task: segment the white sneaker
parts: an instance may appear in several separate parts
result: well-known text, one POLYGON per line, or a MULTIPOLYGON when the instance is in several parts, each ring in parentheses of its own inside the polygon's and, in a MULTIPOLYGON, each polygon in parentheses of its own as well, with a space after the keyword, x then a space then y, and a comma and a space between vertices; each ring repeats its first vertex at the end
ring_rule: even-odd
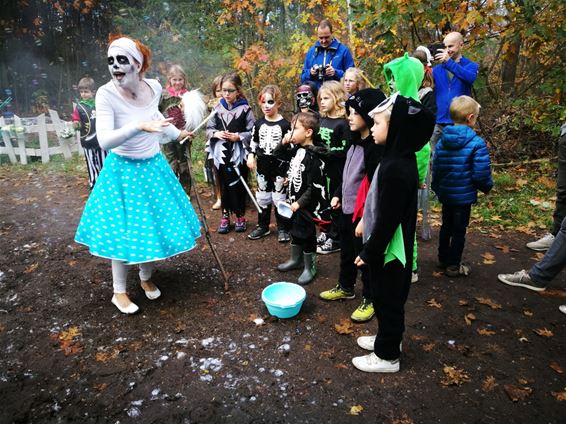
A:
POLYGON ((419 281, 419 276, 417 272, 412 272, 411 283, 415 283, 419 281))
POLYGON ((544 236, 538 240, 531 242, 527 243, 526 246, 527 247, 532 250, 537 251, 544 251, 548 250, 554 241, 555 237, 551 234, 549 233, 544 236))
MULTIPOLYGON (((373 336, 361 336, 357 338, 357 342, 358 346, 366 350, 374 352, 374 345, 376 337, 375 335, 373 336)), ((401 353, 402 351, 402 342, 400 342, 399 348, 401 353)))
POLYGON ((526 270, 522 270, 511 274, 498 274, 498 280, 503 283, 513 286, 523 287, 537 292, 544 291, 547 287, 538 283, 531 279, 527 271, 526 270))
POLYGON ((382 359, 378 357, 375 353, 370 353, 370 354, 358 357, 353 358, 352 361, 353 365, 358 369, 365 372, 388 373, 394 373, 400 371, 400 363, 399 359, 391 361, 382 359))
POLYGON ((566 304, 562 305, 561 306, 560 304, 559 309, 562 313, 566 314, 566 304))

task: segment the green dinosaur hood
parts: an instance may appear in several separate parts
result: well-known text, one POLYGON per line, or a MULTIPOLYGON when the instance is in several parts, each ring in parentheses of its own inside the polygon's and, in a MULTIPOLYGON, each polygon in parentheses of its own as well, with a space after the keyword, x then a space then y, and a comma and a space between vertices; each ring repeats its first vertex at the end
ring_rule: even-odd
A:
POLYGON ((418 91, 424 77, 424 68, 421 62, 417 59, 409 56, 407 52, 403 56, 395 59, 384 65, 384 72, 386 81, 389 86, 393 79, 395 83, 395 91, 398 91, 402 96, 412 98, 419 102, 418 91))

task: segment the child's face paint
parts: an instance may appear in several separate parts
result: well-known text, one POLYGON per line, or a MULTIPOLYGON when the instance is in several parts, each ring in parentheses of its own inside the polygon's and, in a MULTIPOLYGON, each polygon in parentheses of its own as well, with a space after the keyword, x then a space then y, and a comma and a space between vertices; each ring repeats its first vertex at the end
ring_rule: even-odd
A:
POLYGON ((185 80, 182 76, 177 74, 171 77, 169 82, 171 87, 177 92, 184 88, 185 88, 185 80))
POLYGON ((386 144, 386 141, 388 133, 389 121, 384 113, 379 113, 374 116, 374 124, 371 129, 372 136, 375 144, 386 144))
POLYGON ((344 75, 344 79, 343 84, 345 89, 348 94, 352 94, 358 91, 358 85, 356 80, 352 73, 347 73, 344 75))
POLYGON ((273 117, 277 115, 278 111, 278 107, 271 93, 264 93, 261 98, 260 106, 262 111, 266 117, 273 117))
POLYGON ((320 96, 320 104, 319 106, 321 111, 325 113, 328 113, 334 110, 335 106, 334 100, 330 95, 326 93, 322 93, 320 96))
POLYGON ((239 92, 235 85, 230 82, 227 81, 222 84, 222 96, 227 103, 231 105, 236 101, 239 95, 239 92))
POLYGON ((127 52, 119 48, 112 48, 108 56, 108 68, 113 80, 117 86, 123 88, 132 87, 136 81, 139 81, 139 74, 141 67, 127 52))
POLYGON ((81 99, 85 100, 94 98, 94 93, 92 90, 88 89, 80 89, 79 91, 81 99))
POLYGON ((364 120, 360 114, 358 112, 351 108, 350 113, 348 117, 348 121, 349 125, 351 131, 360 131, 366 128, 367 126, 364 120))

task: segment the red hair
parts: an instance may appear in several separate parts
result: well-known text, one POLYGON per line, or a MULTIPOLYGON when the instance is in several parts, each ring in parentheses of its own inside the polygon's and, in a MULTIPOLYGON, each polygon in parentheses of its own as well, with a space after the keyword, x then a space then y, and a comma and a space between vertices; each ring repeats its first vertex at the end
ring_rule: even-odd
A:
POLYGON ((140 72, 142 74, 150 67, 151 63, 151 50, 146 46, 138 40, 121 34, 109 34, 108 41, 109 45, 114 41, 120 38, 128 38, 135 43, 137 48, 141 53, 143 57, 143 63, 141 67, 140 72))

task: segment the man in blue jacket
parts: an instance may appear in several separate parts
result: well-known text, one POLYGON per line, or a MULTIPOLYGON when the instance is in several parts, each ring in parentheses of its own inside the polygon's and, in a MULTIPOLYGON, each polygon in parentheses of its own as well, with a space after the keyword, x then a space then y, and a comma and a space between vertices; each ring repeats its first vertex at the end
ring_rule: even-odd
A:
POLYGON ((478 75, 479 65, 466 58, 462 53, 464 42, 462 34, 458 32, 452 32, 445 36, 443 41, 445 48, 435 55, 435 60, 441 62, 433 68, 437 111, 436 120, 437 126, 433 135, 433 145, 442 133, 442 128, 452 123, 449 111, 451 102, 454 98, 462 95, 471 96, 471 92, 472 86, 478 75))
POLYGON ((322 19, 317 28, 317 35, 319 40, 307 52, 304 62, 303 70, 301 76, 301 82, 306 83, 310 81, 315 83, 317 89, 319 89, 323 82, 329 80, 333 80, 340 81, 346 70, 351 67, 355 66, 352 56, 348 48, 333 37, 332 32, 332 25, 328 19, 322 19))

